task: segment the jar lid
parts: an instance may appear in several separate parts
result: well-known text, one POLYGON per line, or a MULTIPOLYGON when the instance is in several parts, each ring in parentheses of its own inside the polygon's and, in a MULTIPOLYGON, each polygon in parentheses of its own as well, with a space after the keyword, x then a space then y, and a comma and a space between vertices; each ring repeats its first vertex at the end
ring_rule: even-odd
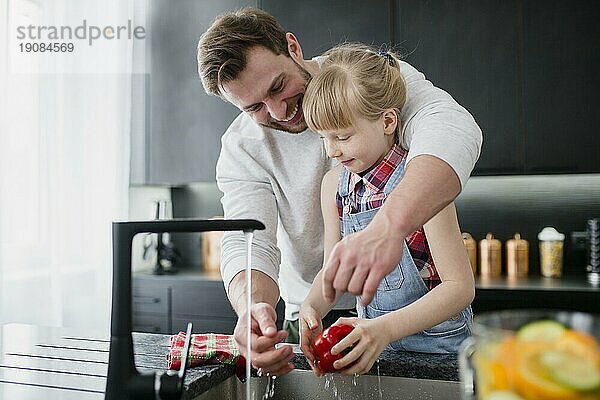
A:
POLYGON ((498 248, 498 250, 501 246, 501 241, 495 238, 494 238, 492 233, 487 233, 486 238, 485 238, 480 241, 480 245, 486 245, 490 247, 491 248, 498 248))
POLYGON ((523 239, 521 239, 520 233, 517 232, 512 239, 507 240, 506 245, 508 247, 513 247, 519 250, 529 249, 528 248, 529 244, 527 240, 523 239))
POLYGON ((557 231, 555 228, 551 227, 545 227, 538 235, 538 240, 541 241, 563 241, 565 237, 565 235, 557 231))

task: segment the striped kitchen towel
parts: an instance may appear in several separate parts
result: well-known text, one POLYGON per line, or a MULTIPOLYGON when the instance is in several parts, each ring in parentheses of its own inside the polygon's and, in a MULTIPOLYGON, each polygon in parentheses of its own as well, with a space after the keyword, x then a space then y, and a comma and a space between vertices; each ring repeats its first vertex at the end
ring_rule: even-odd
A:
MULTIPOLYGON (((241 368, 245 368, 245 358, 241 355, 232 335, 228 335, 211 333, 205 334, 193 334, 190 347, 190 352, 188 356, 188 367, 193 367, 208 364, 229 364, 241 368)), ((185 332, 179 332, 179 334, 170 336, 170 350, 167 358, 168 368, 175 370, 179 369, 181 364, 181 354, 184 344, 186 336, 185 332)))

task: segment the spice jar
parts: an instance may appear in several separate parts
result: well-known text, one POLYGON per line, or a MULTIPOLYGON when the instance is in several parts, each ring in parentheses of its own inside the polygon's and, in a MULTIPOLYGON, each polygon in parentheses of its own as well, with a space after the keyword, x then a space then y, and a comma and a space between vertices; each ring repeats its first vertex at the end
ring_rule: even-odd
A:
POLYGON ((513 239, 507 240, 506 245, 507 273, 508 277, 513 278, 528 276, 529 256, 529 245, 528 241, 521 238, 519 233, 515 233, 513 239))
POLYGON ((492 233, 488 233, 485 239, 483 239, 479 242, 480 260, 480 275, 483 277, 497 277, 501 276, 501 267, 502 263, 501 258, 501 242, 493 237, 492 233))
POLYGON ((541 273, 544 277, 559 277, 562 275, 563 263, 563 244, 565 235, 559 232, 555 228, 549 227, 545 227, 538 235, 540 255, 541 273))
POLYGON ((477 265, 477 244, 474 238, 468 233, 462 233, 462 237, 472 269, 474 275, 476 275, 477 265))

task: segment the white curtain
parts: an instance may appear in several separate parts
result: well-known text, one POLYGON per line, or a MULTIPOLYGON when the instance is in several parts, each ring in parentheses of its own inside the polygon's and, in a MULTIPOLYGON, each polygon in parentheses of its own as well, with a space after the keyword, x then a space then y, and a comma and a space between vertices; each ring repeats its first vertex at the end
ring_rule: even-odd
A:
POLYGON ((131 18, 133 6, 131 1, 27 0, 0 0, 0 62, 2 69, 0 76, 0 317, 0 323, 16 322, 42 325, 87 328, 109 331, 112 270, 111 221, 126 218, 128 199, 132 42, 120 39, 118 46, 106 40, 87 47, 77 42, 71 58, 48 53, 28 58, 16 49, 15 26, 74 24, 86 19, 89 24, 121 25, 131 18))

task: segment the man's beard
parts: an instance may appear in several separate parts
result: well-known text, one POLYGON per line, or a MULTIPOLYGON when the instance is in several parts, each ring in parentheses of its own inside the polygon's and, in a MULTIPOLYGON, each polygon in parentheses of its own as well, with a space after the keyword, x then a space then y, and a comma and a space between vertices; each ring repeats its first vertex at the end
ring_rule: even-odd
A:
MULTIPOLYGON (((286 132, 295 134, 303 132, 308 129, 307 125, 304 118, 304 115, 302 115, 302 119, 294 126, 282 125, 276 121, 270 121, 264 124, 259 125, 269 128, 286 132)), ((310 73, 300 65, 292 59, 297 67, 299 71, 304 79, 304 91, 311 77, 310 73)), ((298 112, 303 112, 300 106, 298 112)))

